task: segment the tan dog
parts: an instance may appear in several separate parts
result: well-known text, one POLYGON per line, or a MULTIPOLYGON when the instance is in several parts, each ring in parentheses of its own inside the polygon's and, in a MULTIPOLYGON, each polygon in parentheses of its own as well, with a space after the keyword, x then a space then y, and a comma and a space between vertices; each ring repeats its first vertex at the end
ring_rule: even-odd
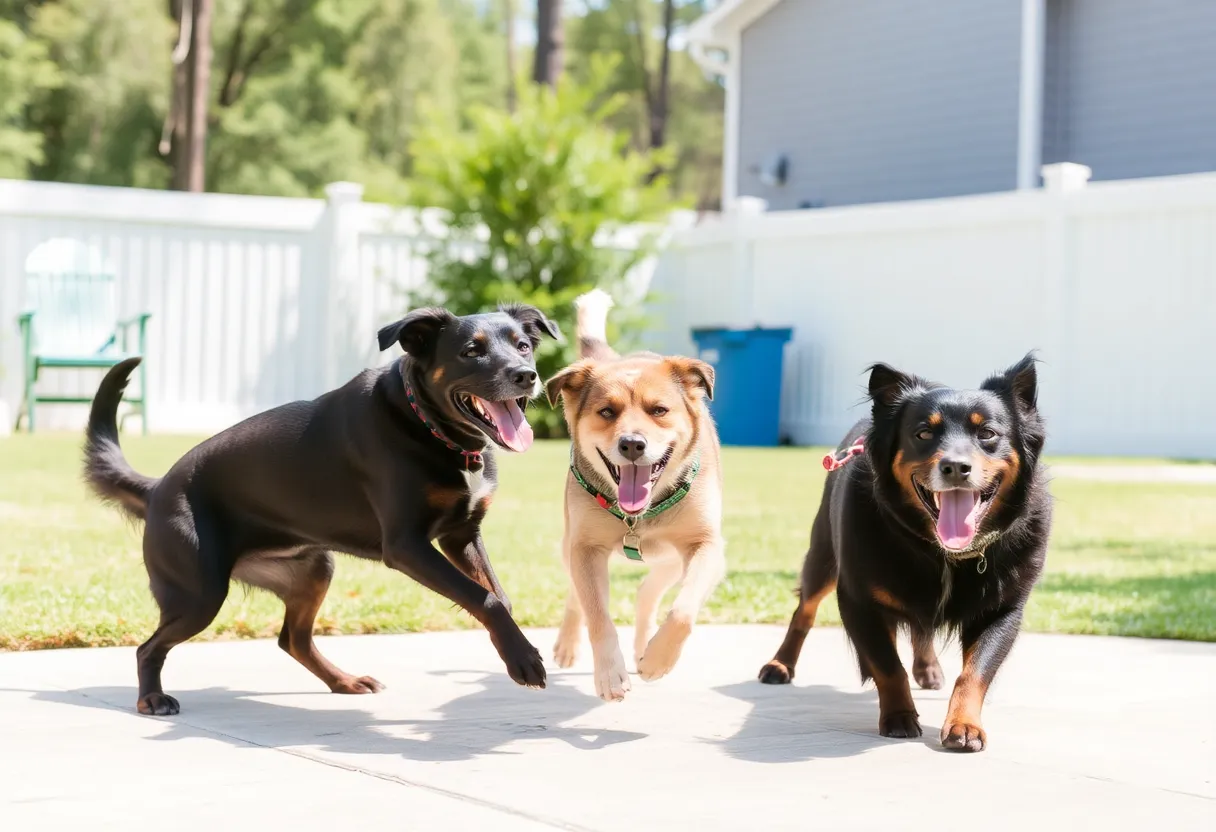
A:
POLYGON ((611 298, 598 289, 576 300, 581 360, 563 370, 547 383, 548 396, 555 405, 560 396, 573 442, 572 467, 567 476, 563 559, 572 584, 554 656, 563 669, 575 663, 584 618, 593 650, 596 693, 605 700, 621 700, 630 688, 629 676, 609 610, 608 558, 615 553, 643 560, 651 569, 638 590, 634 656, 640 676, 649 681, 661 678, 675 665, 700 609, 725 573, 724 542, 721 532, 722 488, 718 437, 705 401, 713 396, 714 372, 708 364, 695 359, 639 353, 621 357, 607 344, 605 328, 611 298), (667 617, 655 633, 658 604, 676 582, 682 583, 667 617))

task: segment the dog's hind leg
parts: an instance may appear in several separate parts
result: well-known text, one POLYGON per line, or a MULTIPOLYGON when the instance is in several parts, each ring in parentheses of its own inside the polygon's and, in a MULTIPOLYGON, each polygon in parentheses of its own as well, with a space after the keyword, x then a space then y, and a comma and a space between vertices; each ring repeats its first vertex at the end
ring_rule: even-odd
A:
POLYGON ((577 661, 579 650, 584 617, 575 586, 570 561, 570 548, 567 540, 563 538, 562 549, 563 566, 569 579, 565 610, 554 647, 554 660, 560 668, 569 668, 577 661))
POLYGON ((938 690, 943 686, 944 676, 935 651, 933 630, 923 628, 915 624, 911 624, 911 633, 913 648, 913 677, 922 689, 938 690))
POLYGON ((188 526, 150 522, 144 538, 145 562, 149 574, 151 591, 161 610, 159 628, 136 650, 139 686, 137 708, 140 713, 160 716, 177 714, 181 710, 178 701, 164 692, 160 674, 168 652, 174 647, 198 634, 212 622, 222 606, 227 595, 229 580, 215 544, 204 545, 188 526))
POLYGON ((839 592, 838 597, 841 616, 847 634, 857 653, 863 680, 873 679, 878 690, 880 710, 879 734, 886 737, 909 738, 921 736, 922 732, 909 684, 908 676, 896 648, 896 623, 871 599, 858 600, 846 592, 839 592))
POLYGON ((285 616, 278 640, 279 646, 336 693, 355 694, 378 693, 385 686, 370 676, 357 677, 340 669, 327 660, 318 649, 313 638, 315 619, 327 593, 334 570, 333 556, 324 549, 308 549, 289 557, 252 557, 240 560, 233 569, 233 578, 271 592, 285 602, 285 616))
POLYGON ((584 616, 573 585, 568 588, 564 614, 554 646, 554 659, 558 666, 564 669, 573 666, 578 658, 584 616))
POLYGON ((635 664, 639 665, 648 643, 656 630, 658 607, 664 595, 680 578, 683 571, 683 565, 679 557, 670 557, 656 560, 639 587, 637 594, 634 651, 635 664))
POLYGON ((822 600, 835 589, 838 575, 838 567, 825 520, 821 510, 812 527, 811 544, 804 561, 799 596, 799 603, 793 614, 785 637, 773 659, 762 667, 759 674, 760 681, 766 684, 787 684, 794 678, 795 668, 806 637, 813 626, 822 600))

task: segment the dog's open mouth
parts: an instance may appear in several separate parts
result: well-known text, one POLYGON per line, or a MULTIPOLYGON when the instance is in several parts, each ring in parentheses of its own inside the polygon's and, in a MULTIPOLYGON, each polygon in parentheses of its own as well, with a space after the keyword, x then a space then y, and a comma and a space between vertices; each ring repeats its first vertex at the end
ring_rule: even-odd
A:
POLYGON ((502 401, 491 401, 469 394, 456 394, 455 400, 457 407, 469 420, 500 446, 512 451, 523 452, 529 449, 533 442, 534 436, 533 431, 524 414, 528 401, 526 397, 515 398, 502 401))
POLYGON ((935 528, 939 541, 944 548, 951 551, 966 551, 972 546, 981 523, 991 505, 1000 483, 999 476, 981 490, 956 489, 944 491, 932 491, 913 478, 913 485, 926 510, 935 522, 935 528))
POLYGON ((613 464, 601 451, 597 450, 610 475, 617 486, 617 502, 622 511, 628 514, 637 514, 643 512, 649 504, 654 485, 665 470, 673 455, 673 447, 668 447, 662 457, 653 464, 627 464, 620 466, 613 464))

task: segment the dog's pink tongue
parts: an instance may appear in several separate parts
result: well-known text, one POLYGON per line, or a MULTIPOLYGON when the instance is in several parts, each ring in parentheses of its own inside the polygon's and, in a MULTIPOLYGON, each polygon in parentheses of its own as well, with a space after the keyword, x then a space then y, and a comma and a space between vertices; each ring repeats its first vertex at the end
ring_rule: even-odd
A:
POLYGON ((979 492, 967 490, 952 490, 939 492, 940 510, 936 530, 942 545, 950 550, 963 550, 970 546, 976 535, 975 516, 979 506, 979 492))
POLYGON ((515 400, 496 402, 482 400, 483 405, 497 426, 501 440, 510 449, 517 452, 527 451, 533 443, 534 436, 533 431, 524 414, 515 400))
POLYGON ((621 509, 626 513, 633 514, 643 511, 649 502, 652 484, 651 479, 652 465, 635 465, 629 464, 621 467, 621 475, 618 490, 618 502, 621 509))

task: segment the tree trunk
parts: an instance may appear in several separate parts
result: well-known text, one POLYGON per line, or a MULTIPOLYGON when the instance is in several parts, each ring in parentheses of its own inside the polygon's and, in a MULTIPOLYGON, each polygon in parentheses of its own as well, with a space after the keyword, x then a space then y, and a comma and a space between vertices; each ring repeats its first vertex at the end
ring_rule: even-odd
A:
POLYGON ((172 189, 199 192, 205 191, 205 154, 212 56, 211 25, 213 0, 180 0, 174 4, 182 29, 189 31, 188 53, 183 61, 175 64, 173 93, 170 117, 172 126, 170 151, 173 170, 172 189))
POLYGON ((179 24, 178 40, 174 47, 171 59, 173 67, 170 105, 159 147, 160 153, 168 159, 172 173, 170 187, 175 190, 186 190, 186 167, 184 162, 187 139, 187 125, 188 77, 187 66, 193 21, 191 0, 169 0, 171 17, 179 24))
POLYGON ((516 65, 517 53, 515 38, 515 16, 516 12, 514 0, 503 0, 503 11, 505 31, 505 48, 507 84, 506 91, 506 104, 508 112, 515 113, 517 100, 517 91, 516 87, 517 73, 516 65))
POLYGON ((190 92, 188 103, 188 133, 186 147, 186 190, 193 192, 203 192, 205 188, 205 157, 211 66, 212 61, 211 22, 213 0, 193 0, 193 25, 190 57, 188 61, 188 85, 190 92))
POLYGON ((555 88, 562 72, 564 60, 564 41, 561 11, 561 0, 537 0, 537 40, 534 67, 534 81, 539 84, 544 84, 555 88))
POLYGON ((663 40, 657 92, 654 97, 654 105, 650 117, 651 148, 661 148, 666 142, 666 129, 669 113, 671 38, 674 25, 674 0, 664 0, 663 23, 663 40))

